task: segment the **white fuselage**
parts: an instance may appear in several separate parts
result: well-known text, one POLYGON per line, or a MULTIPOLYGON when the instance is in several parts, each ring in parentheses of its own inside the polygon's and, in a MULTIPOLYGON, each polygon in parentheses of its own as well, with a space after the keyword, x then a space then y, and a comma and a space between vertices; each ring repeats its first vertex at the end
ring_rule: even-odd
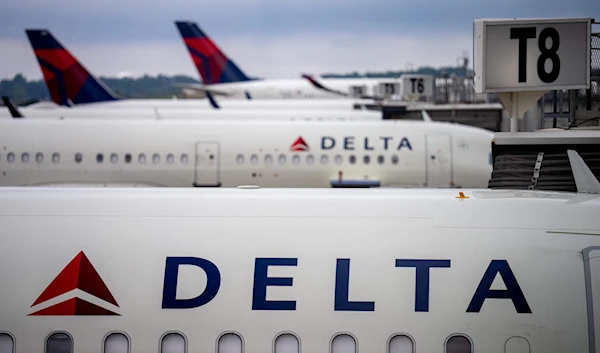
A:
POLYGON ((87 189, 4 188, 0 193, 0 241, 4 250, 0 262, 0 341, 3 352, 28 353, 193 352, 250 353, 473 352, 500 353, 543 352, 596 352, 600 351, 600 202, 598 195, 519 191, 462 190, 467 198, 457 199, 457 190, 263 190, 87 189))
POLYGON ((187 119, 162 120, 72 119, 5 119, 0 122, 0 139, 3 148, 0 154, 0 185, 91 184, 115 184, 177 186, 234 186, 252 184, 268 187, 331 187, 333 182, 377 183, 381 186, 420 187, 486 187, 491 173, 490 153, 493 134, 486 130, 456 124, 415 121, 312 122, 215 120, 195 121, 187 119))

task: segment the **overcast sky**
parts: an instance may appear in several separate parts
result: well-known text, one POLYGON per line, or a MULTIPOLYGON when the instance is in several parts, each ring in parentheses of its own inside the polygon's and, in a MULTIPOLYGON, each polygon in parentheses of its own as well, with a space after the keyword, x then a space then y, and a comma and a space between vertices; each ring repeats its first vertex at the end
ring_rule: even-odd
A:
POLYGON ((175 27, 174 20, 194 20, 248 75, 269 78, 297 77, 301 73, 319 74, 326 72, 372 71, 405 69, 410 62, 413 67, 454 65, 465 49, 471 57, 473 18, 495 17, 595 17, 600 21, 600 0, 338 0, 56 0, 0 0, 0 78, 10 78, 20 71, 29 79, 41 78, 41 73, 24 32, 24 28, 48 28, 94 75, 113 76, 127 71, 136 76, 159 73, 198 76, 175 27))

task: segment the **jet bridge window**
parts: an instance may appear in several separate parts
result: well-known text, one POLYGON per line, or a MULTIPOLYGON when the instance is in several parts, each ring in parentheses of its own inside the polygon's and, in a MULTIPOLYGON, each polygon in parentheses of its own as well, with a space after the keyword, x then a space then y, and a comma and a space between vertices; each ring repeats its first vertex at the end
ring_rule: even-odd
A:
POLYGON ((77 163, 81 163, 83 158, 81 153, 76 153, 75 156, 75 162, 77 163))
POLYGON ((128 336, 123 333, 119 332, 110 333, 105 337, 103 345, 103 353, 130 353, 130 344, 128 336))
POLYGON ((300 345, 298 337, 294 334, 290 333, 282 333, 275 338, 274 345, 274 353, 300 353, 300 345))
POLYGON ((243 353, 244 347, 243 341, 240 335, 233 333, 225 333, 219 337, 218 342, 218 346, 217 353, 243 353))
POLYGON ((457 334, 452 336, 448 338, 445 344, 445 353, 473 353, 472 343, 470 338, 464 335, 457 334))
POLYGON ((160 353, 187 353, 187 341, 183 335, 179 333, 175 332, 171 332, 163 335, 161 339, 160 353))
POLYGON ((45 353, 73 353, 73 341, 72 337, 68 334, 64 332, 57 332, 52 334, 47 338, 46 342, 46 346, 45 353))
POLYGON ((28 163, 29 161, 29 153, 25 152, 23 154, 22 152, 21 159, 22 163, 28 163))
POLYGON ((414 353, 414 343, 413 339, 409 336, 405 334, 400 334, 392 336, 388 342, 388 353, 414 353))
POLYGON ((57 164, 60 162, 60 154, 55 152, 55 153, 52 154, 52 163, 57 164))
POLYGON ((331 341, 331 346, 330 353, 357 353, 357 343, 354 337, 348 334, 337 334, 331 341))
POLYGON ((97 163, 103 163, 104 157, 103 159, 103 155, 102 153, 98 153, 96 157, 97 163))
POLYGON ((0 332, 0 353, 14 353, 15 349, 15 344, 13 336, 11 334, 4 332, 0 332))
POLYGON ((39 164, 43 163, 44 157, 43 153, 39 152, 37 152, 35 158, 37 163, 39 164))

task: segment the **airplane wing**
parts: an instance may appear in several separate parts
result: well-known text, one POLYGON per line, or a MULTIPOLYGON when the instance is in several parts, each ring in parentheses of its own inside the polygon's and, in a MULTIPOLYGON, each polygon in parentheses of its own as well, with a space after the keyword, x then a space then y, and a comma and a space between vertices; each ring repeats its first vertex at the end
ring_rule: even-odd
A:
POLYGON ((308 80, 312 85, 318 89, 328 92, 346 97, 364 99, 381 100, 381 98, 365 95, 357 95, 359 96, 351 95, 349 94, 344 92, 332 89, 328 87, 327 87, 314 78, 313 76, 305 74, 302 74, 302 77, 308 80))
POLYGON ((2 98, 4 105, 8 108, 10 113, 13 118, 22 118, 24 117, 18 109, 17 107, 11 99, 7 96, 2 96, 2 98))
POLYGON ((225 96, 229 96, 230 94, 231 93, 221 90, 212 88, 212 87, 204 85, 205 84, 195 83, 175 83, 174 86, 180 88, 188 89, 198 91, 206 94, 208 92, 214 95, 225 96))

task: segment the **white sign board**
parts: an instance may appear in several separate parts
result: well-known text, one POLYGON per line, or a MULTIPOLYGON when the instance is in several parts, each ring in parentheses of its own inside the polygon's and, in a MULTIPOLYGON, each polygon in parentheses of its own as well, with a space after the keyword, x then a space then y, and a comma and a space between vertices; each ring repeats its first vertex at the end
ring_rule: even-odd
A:
POLYGON ((401 77, 401 96, 404 98, 408 97, 427 98, 433 97, 434 87, 434 77, 431 75, 407 74, 403 74, 401 77))
POLYGON ((560 89, 572 89, 589 88, 590 74, 591 18, 580 18, 578 19, 533 19, 513 20, 479 19, 474 21, 474 53, 475 93, 533 91, 546 91, 560 89))

